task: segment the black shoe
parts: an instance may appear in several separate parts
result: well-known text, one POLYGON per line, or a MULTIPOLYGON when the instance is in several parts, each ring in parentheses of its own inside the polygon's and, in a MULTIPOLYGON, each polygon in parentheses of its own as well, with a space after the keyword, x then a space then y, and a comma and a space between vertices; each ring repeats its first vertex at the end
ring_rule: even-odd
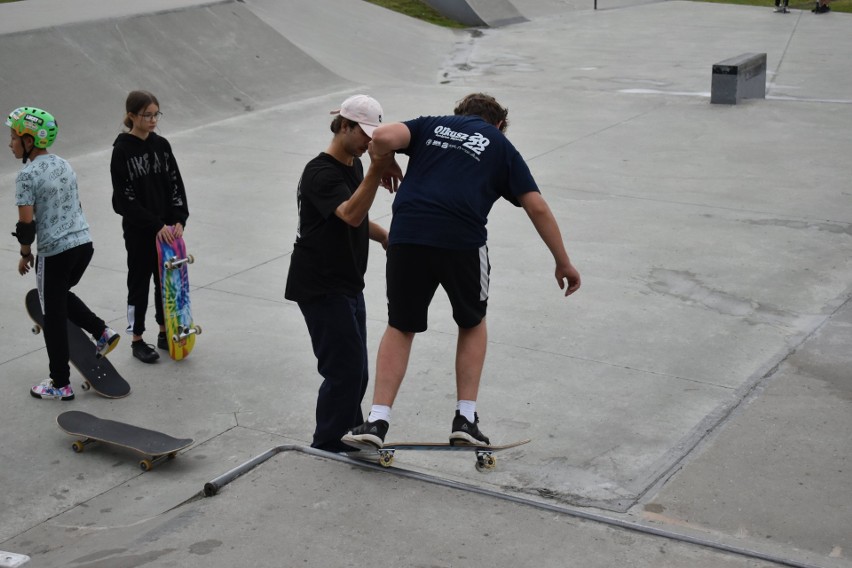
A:
POLYGON ((373 422, 368 421, 354 428, 348 433, 341 438, 342 442, 353 445, 357 447, 362 447, 366 444, 376 448, 382 448, 389 425, 387 421, 381 420, 373 422))
POLYGON ((157 348, 164 350, 169 350, 169 346, 167 337, 166 332, 159 332, 157 339, 157 348))
POLYGON ((155 363, 159 358, 159 354, 155 351, 151 345, 147 344, 142 340, 138 340, 131 343, 132 352, 134 357, 145 363, 155 363))
POLYGON ((452 432, 449 439, 451 445, 469 445, 486 446, 490 445, 490 439, 479 430, 477 425, 479 421, 478 414, 475 413, 475 419, 473 423, 469 422, 457 409, 456 414, 452 424, 452 432))

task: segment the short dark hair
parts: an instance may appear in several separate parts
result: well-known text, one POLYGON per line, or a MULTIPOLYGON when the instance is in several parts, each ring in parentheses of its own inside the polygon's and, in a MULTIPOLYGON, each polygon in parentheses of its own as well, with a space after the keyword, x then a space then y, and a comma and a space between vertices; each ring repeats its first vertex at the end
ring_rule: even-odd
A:
MULTIPOLYGON (((160 104, 155 95, 147 91, 141 90, 134 90, 129 93, 126 102, 125 107, 126 113, 130 113, 137 114, 145 109, 151 104, 156 104, 159 108, 160 104)), ((132 128, 133 124, 129 117, 125 116, 124 125, 128 128, 132 128)))
POLYGON ((499 128, 504 133, 508 125, 508 109, 501 106, 494 97, 481 93, 472 93, 460 100, 454 110, 454 115, 469 116, 479 116, 489 123, 499 128))
POLYGON ((359 124, 338 114, 333 120, 330 125, 330 130, 336 135, 342 130, 344 126, 348 126, 350 129, 359 124))

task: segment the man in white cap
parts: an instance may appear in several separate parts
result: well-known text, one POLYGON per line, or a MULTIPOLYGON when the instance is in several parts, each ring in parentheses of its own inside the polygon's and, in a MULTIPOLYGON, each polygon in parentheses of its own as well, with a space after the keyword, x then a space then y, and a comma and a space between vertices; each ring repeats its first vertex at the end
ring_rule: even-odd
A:
POLYGON ((297 302, 305 319, 323 382, 319 390, 312 447, 337 452, 355 450, 339 440, 352 427, 363 422, 361 404, 369 380, 366 335, 366 313, 363 291, 370 239, 387 247, 388 231, 368 219, 368 213, 380 184, 393 191, 402 175, 392 152, 380 156, 371 151, 371 134, 382 121, 382 108, 376 100, 366 95, 354 95, 343 102, 330 126, 333 137, 327 149, 309 162, 304 169, 297 190, 298 226, 285 291, 285 298, 297 302), (371 164, 365 174, 360 158, 368 150, 371 164))

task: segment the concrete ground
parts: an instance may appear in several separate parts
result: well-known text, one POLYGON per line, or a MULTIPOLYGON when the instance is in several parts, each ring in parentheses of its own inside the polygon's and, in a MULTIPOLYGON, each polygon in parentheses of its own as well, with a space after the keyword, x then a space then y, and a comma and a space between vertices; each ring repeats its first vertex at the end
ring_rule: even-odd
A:
MULTIPOLYGON (((0 6, 0 110, 31 103, 57 114, 61 131, 53 150, 73 163, 97 250, 77 293, 116 328, 124 328, 126 269, 120 222, 110 206, 109 158, 129 89, 152 89, 162 102, 161 132, 172 144, 188 188, 193 313, 205 330, 188 360, 144 365, 131 358, 128 336, 109 357, 134 388, 126 399, 108 400, 80 390, 72 403, 37 402, 26 391, 48 373, 42 338, 31 336, 22 298, 35 279, 17 276, 18 246, 11 236, 0 242, 5 293, 0 298, 0 378, 4 393, 0 450, 0 550, 29 555, 31 566, 520 566, 852 567, 852 386, 847 355, 852 338, 852 168, 844 157, 852 129, 852 16, 676 1, 647 3, 540 0, 512 0, 527 22, 496 29, 443 30, 356 0, 259 0, 142 4, 123 0, 29 0, 0 6), (521 210, 497 203, 489 221, 492 272, 489 349, 479 406, 484 431, 501 443, 530 437, 531 443, 498 455, 497 470, 483 476, 460 454, 399 453, 391 471, 308 450, 318 378, 302 316, 282 295, 296 224, 295 187, 304 164, 329 143, 329 111, 354 92, 379 98, 388 121, 450 112, 456 100, 471 91, 488 91, 510 108, 509 136, 525 157, 557 217, 584 285, 566 300, 553 281, 551 259, 521 210), (100 446, 77 456, 54 417, 64 409, 82 410, 196 440, 178 459, 142 474, 134 455, 100 446), (711 64, 747 52, 768 53, 767 99, 726 106, 709 104, 711 64), (203 497, 205 483, 276 446, 285 450, 223 487, 215 497, 203 497)), ((447 301, 439 294, 430 314, 430 330, 418 337, 388 439, 444 440, 452 417, 454 332, 447 301)), ((370 348, 373 355, 385 324, 382 250, 374 246, 367 277, 370 348)), ((11 232, 16 219, 13 187, 18 164, 8 152, 0 161, 1 204, 11 232)), ((387 227, 393 196, 380 194, 370 216, 387 227)))

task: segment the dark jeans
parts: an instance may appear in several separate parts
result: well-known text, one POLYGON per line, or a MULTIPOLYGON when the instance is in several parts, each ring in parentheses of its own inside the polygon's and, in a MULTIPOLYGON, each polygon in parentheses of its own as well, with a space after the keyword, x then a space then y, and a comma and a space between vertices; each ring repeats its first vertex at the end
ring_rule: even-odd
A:
POLYGON ((353 427, 364 422, 361 404, 367 388, 369 377, 367 348, 366 313, 363 293, 353 297, 340 294, 324 296, 312 302, 299 302, 299 306, 305 319, 318 363, 317 368, 324 381, 319 389, 316 410, 316 428, 314 433, 312 447, 334 451, 346 450, 345 445, 339 439, 353 427))
POLYGON ((50 377, 53 381, 55 387, 60 388, 69 384, 70 376, 67 322, 69 320, 98 339, 106 327, 105 322, 94 314, 70 289, 78 284, 90 262, 94 252, 92 243, 87 243, 56 255, 47 257, 39 257, 37 263, 37 283, 44 316, 44 338, 49 361, 50 377))

